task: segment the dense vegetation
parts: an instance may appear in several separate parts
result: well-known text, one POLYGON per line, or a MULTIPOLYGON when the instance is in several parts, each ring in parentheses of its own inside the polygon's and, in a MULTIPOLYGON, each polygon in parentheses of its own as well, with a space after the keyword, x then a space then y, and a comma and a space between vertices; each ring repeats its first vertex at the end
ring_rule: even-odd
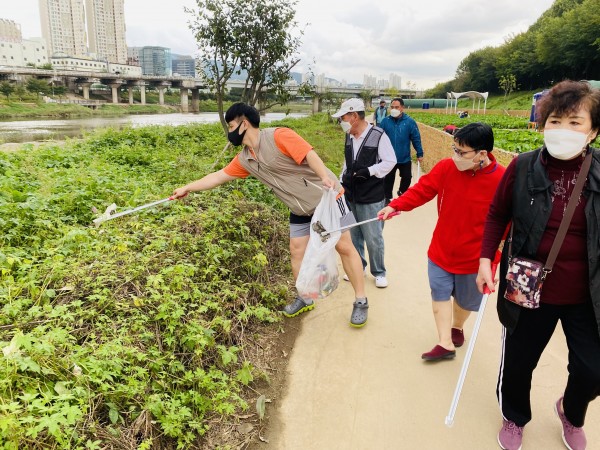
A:
MULTIPOLYGON (((269 376, 252 349, 267 345, 280 326, 277 311, 289 298, 291 285, 287 251, 287 226, 283 208, 261 184, 252 180, 237 182, 152 210, 91 227, 94 207, 102 210, 113 201, 124 209, 168 196, 174 188, 228 162, 231 152, 219 157, 225 141, 218 125, 100 131, 81 143, 0 155, 0 345, 3 351, 0 364, 0 448, 197 448, 218 441, 218 423, 235 420, 235 414, 248 408, 251 392, 244 389, 269 376)), ((331 143, 340 133, 339 129, 321 124, 322 115, 305 121, 303 135, 318 126, 314 142, 331 143)))
POLYGON ((554 4, 525 32, 508 38, 503 45, 496 47, 487 47, 474 51, 464 58, 457 69, 455 80, 437 85, 429 94, 444 98, 446 92, 471 90, 496 92, 500 91, 499 83, 502 77, 515 76, 517 88, 530 90, 541 87, 547 87, 565 78, 576 79, 600 80, 600 5, 600 0, 555 0, 554 4))

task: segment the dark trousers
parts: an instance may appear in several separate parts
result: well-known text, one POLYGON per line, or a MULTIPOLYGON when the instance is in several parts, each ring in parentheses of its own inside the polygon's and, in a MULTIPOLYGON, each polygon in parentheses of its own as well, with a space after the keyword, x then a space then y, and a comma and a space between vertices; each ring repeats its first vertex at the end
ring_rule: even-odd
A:
POLYGON ((408 161, 410 162, 400 164, 396 164, 392 170, 385 176, 384 187, 385 197, 387 201, 393 198, 393 187, 395 182, 396 172, 398 170, 400 174, 400 185, 397 193, 399 197, 410 187, 412 176, 412 162, 408 161))
POLYGON ((532 310, 523 308, 520 314, 516 328, 511 335, 503 328, 503 349, 497 388, 496 392, 504 418, 514 422, 519 426, 523 426, 531 420, 530 394, 532 374, 537 365, 543 351, 552 336, 559 319, 565 335, 568 348, 568 379, 563 402, 564 412, 571 424, 577 427, 583 426, 589 403, 600 395, 600 337, 591 302, 586 304, 562 306, 542 304, 539 309, 532 310))

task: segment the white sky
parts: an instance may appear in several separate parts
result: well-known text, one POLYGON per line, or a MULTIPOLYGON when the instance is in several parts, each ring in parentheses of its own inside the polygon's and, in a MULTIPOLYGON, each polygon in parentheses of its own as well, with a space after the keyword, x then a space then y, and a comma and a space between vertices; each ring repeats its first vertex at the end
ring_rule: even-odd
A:
MULTIPOLYGON (((418 89, 432 88, 436 83, 452 79, 461 60, 471 52, 487 45, 498 46, 509 36, 526 30, 546 10, 551 6, 554 0, 378 0, 298 0, 296 18, 300 26, 307 24, 300 55, 303 60, 294 71, 303 72, 311 63, 315 74, 324 73, 328 77, 352 83, 362 83, 365 74, 387 79, 392 72, 401 76, 403 87, 409 81, 415 82, 418 89)), ((182 9, 196 7, 196 0, 125 0, 125 14, 127 30, 127 44, 131 46, 158 45, 172 48, 173 53, 196 55, 196 44, 187 24, 192 17, 182 9)), ((25 38, 41 36, 38 0, 0 0, 0 18, 10 19, 20 24, 25 38)))

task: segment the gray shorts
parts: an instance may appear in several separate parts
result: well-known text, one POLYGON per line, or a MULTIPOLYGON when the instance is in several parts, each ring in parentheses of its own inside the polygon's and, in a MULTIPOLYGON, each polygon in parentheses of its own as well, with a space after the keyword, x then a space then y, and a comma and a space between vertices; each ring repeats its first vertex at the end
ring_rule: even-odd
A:
POLYGON ((475 282, 477 274, 453 274, 444 270, 428 259, 428 273, 432 299, 434 301, 448 301, 452 295, 461 308, 470 311, 478 311, 482 300, 482 295, 479 291, 475 282))
MULTIPOLYGON (((296 238, 308 236, 310 235, 310 229, 312 216, 304 216, 300 217, 290 213, 290 238, 296 238), (296 223, 301 222, 303 223, 296 223)), ((340 207, 342 214, 340 221, 340 227, 343 227, 355 224, 356 222, 354 215, 348 208, 345 199, 340 207)))

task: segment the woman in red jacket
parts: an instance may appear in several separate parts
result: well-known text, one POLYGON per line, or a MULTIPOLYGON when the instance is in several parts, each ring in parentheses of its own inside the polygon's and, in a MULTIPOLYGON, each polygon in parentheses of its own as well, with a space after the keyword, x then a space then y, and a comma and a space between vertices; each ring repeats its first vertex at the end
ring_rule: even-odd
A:
POLYGON ((428 361, 435 361, 455 358, 455 348, 464 345, 463 326, 471 312, 479 309, 481 297, 475 282, 479 266, 479 256, 484 224, 489 205, 505 169, 499 165, 492 154, 494 139, 491 126, 481 123, 471 123, 458 130, 454 136, 453 157, 439 161, 428 174, 422 176, 417 183, 379 212, 385 220, 392 211, 409 211, 428 202, 437 196, 438 219, 428 251, 428 274, 431 291, 433 312, 438 334, 438 344, 430 351, 422 354, 422 358, 428 361))

